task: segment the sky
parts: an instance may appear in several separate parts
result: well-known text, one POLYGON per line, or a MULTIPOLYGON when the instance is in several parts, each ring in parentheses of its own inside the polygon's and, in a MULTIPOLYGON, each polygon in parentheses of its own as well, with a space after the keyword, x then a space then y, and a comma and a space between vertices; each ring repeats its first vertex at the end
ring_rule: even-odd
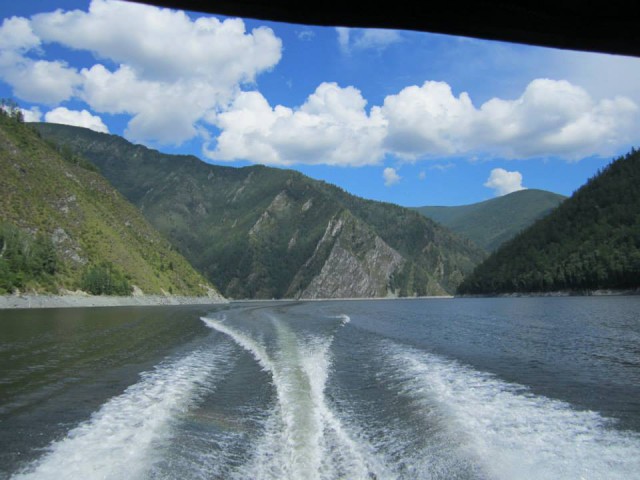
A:
POLYGON ((525 188, 537 188, 569 195, 614 158, 640 145, 640 58, 561 50, 421 32, 298 25, 170 10, 132 3, 108 0, 0 1, 0 98, 13 98, 24 111, 26 120, 71 124, 118 135, 164 152, 193 154, 210 163, 240 167, 255 164, 295 169, 316 179, 325 180, 359 196, 410 206, 471 204, 525 188))

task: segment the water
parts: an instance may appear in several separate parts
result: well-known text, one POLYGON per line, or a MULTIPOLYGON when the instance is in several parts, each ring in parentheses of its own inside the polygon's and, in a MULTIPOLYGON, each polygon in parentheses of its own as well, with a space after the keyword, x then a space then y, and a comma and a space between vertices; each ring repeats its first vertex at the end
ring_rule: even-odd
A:
POLYGON ((640 297, 604 298, 550 298, 238 303, 219 307, 153 307, 0 311, 0 478, 39 479, 640 479, 640 297))

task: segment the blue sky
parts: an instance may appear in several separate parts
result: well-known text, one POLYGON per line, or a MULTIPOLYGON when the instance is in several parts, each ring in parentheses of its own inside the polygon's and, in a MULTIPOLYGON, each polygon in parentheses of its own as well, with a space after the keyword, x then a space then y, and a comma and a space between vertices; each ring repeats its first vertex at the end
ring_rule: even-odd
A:
POLYGON ((315 27, 163 10, 153 7, 105 0, 40 2, 0 2, 0 97, 18 100, 28 119, 79 125, 119 135, 168 153, 191 153, 211 163, 240 166, 258 163, 299 170, 311 177, 326 180, 360 196, 407 205, 456 205, 476 202, 522 188, 539 188, 569 195, 612 158, 640 145, 640 59, 551 49, 416 32, 315 27))

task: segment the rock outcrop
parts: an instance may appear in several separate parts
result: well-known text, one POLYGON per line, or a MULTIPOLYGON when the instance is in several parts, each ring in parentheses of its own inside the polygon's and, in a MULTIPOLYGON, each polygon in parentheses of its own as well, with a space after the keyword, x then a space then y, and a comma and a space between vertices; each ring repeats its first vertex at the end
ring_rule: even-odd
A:
POLYGON ((306 263, 303 269, 316 260, 316 256, 328 250, 328 255, 321 261, 323 265, 320 271, 296 297, 301 298, 338 298, 383 297, 391 295, 390 281, 392 276, 406 261, 399 253, 388 245, 365 224, 345 211, 329 221, 325 233, 319 243, 312 258, 306 263), (330 244, 330 249, 322 248, 330 244))

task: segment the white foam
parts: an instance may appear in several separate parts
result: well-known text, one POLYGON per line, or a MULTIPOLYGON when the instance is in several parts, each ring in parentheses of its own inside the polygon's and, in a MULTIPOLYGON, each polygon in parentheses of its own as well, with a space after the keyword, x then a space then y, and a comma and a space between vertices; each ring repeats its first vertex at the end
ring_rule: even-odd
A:
POLYGON ((403 380, 403 392, 412 397, 426 417, 440 416, 446 427, 447 435, 455 450, 478 463, 489 478, 514 480, 521 479, 623 479, 640 478, 640 436, 632 432, 624 432, 613 429, 608 421, 595 412, 576 410, 566 403, 529 393, 524 386, 504 382, 494 376, 437 356, 389 343, 386 348, 397 376, 403 380))
POLYGON ((104 404, 90 419, 71 430, 65 438, 51 445, 47 454, 24 471, 12 477, 16 479, 62 480, 67 479, 77 480, 141 478, 154 462, 154 446, 171 436, 171 421, 188 409, 197 397, 199 390, 225 356, 223 351, 219 350, 198 350, 176 361, 161 364, 152 370, 141 375, 141 380, 104 404))
POLYGON ((327 405, 324 391, 331 365, 329 351, 331 340, 317 337, 299 338, 277 318, 272 320, 277 338, 277 353, 271 356, 264 346, 247 335, 230 327, 221 320, 202 318, 208 326, 226 334, 253 355, 260 365, 271 374, 278 402, 267 422, 264 437, 255 445, 253 458, 235 473, 237 478, 310 480, 335 478, 370 479, 372 473, 379 478, 389 478, 383 467, 375 460, 359 442, 353 440, 340 421, 327 405))

